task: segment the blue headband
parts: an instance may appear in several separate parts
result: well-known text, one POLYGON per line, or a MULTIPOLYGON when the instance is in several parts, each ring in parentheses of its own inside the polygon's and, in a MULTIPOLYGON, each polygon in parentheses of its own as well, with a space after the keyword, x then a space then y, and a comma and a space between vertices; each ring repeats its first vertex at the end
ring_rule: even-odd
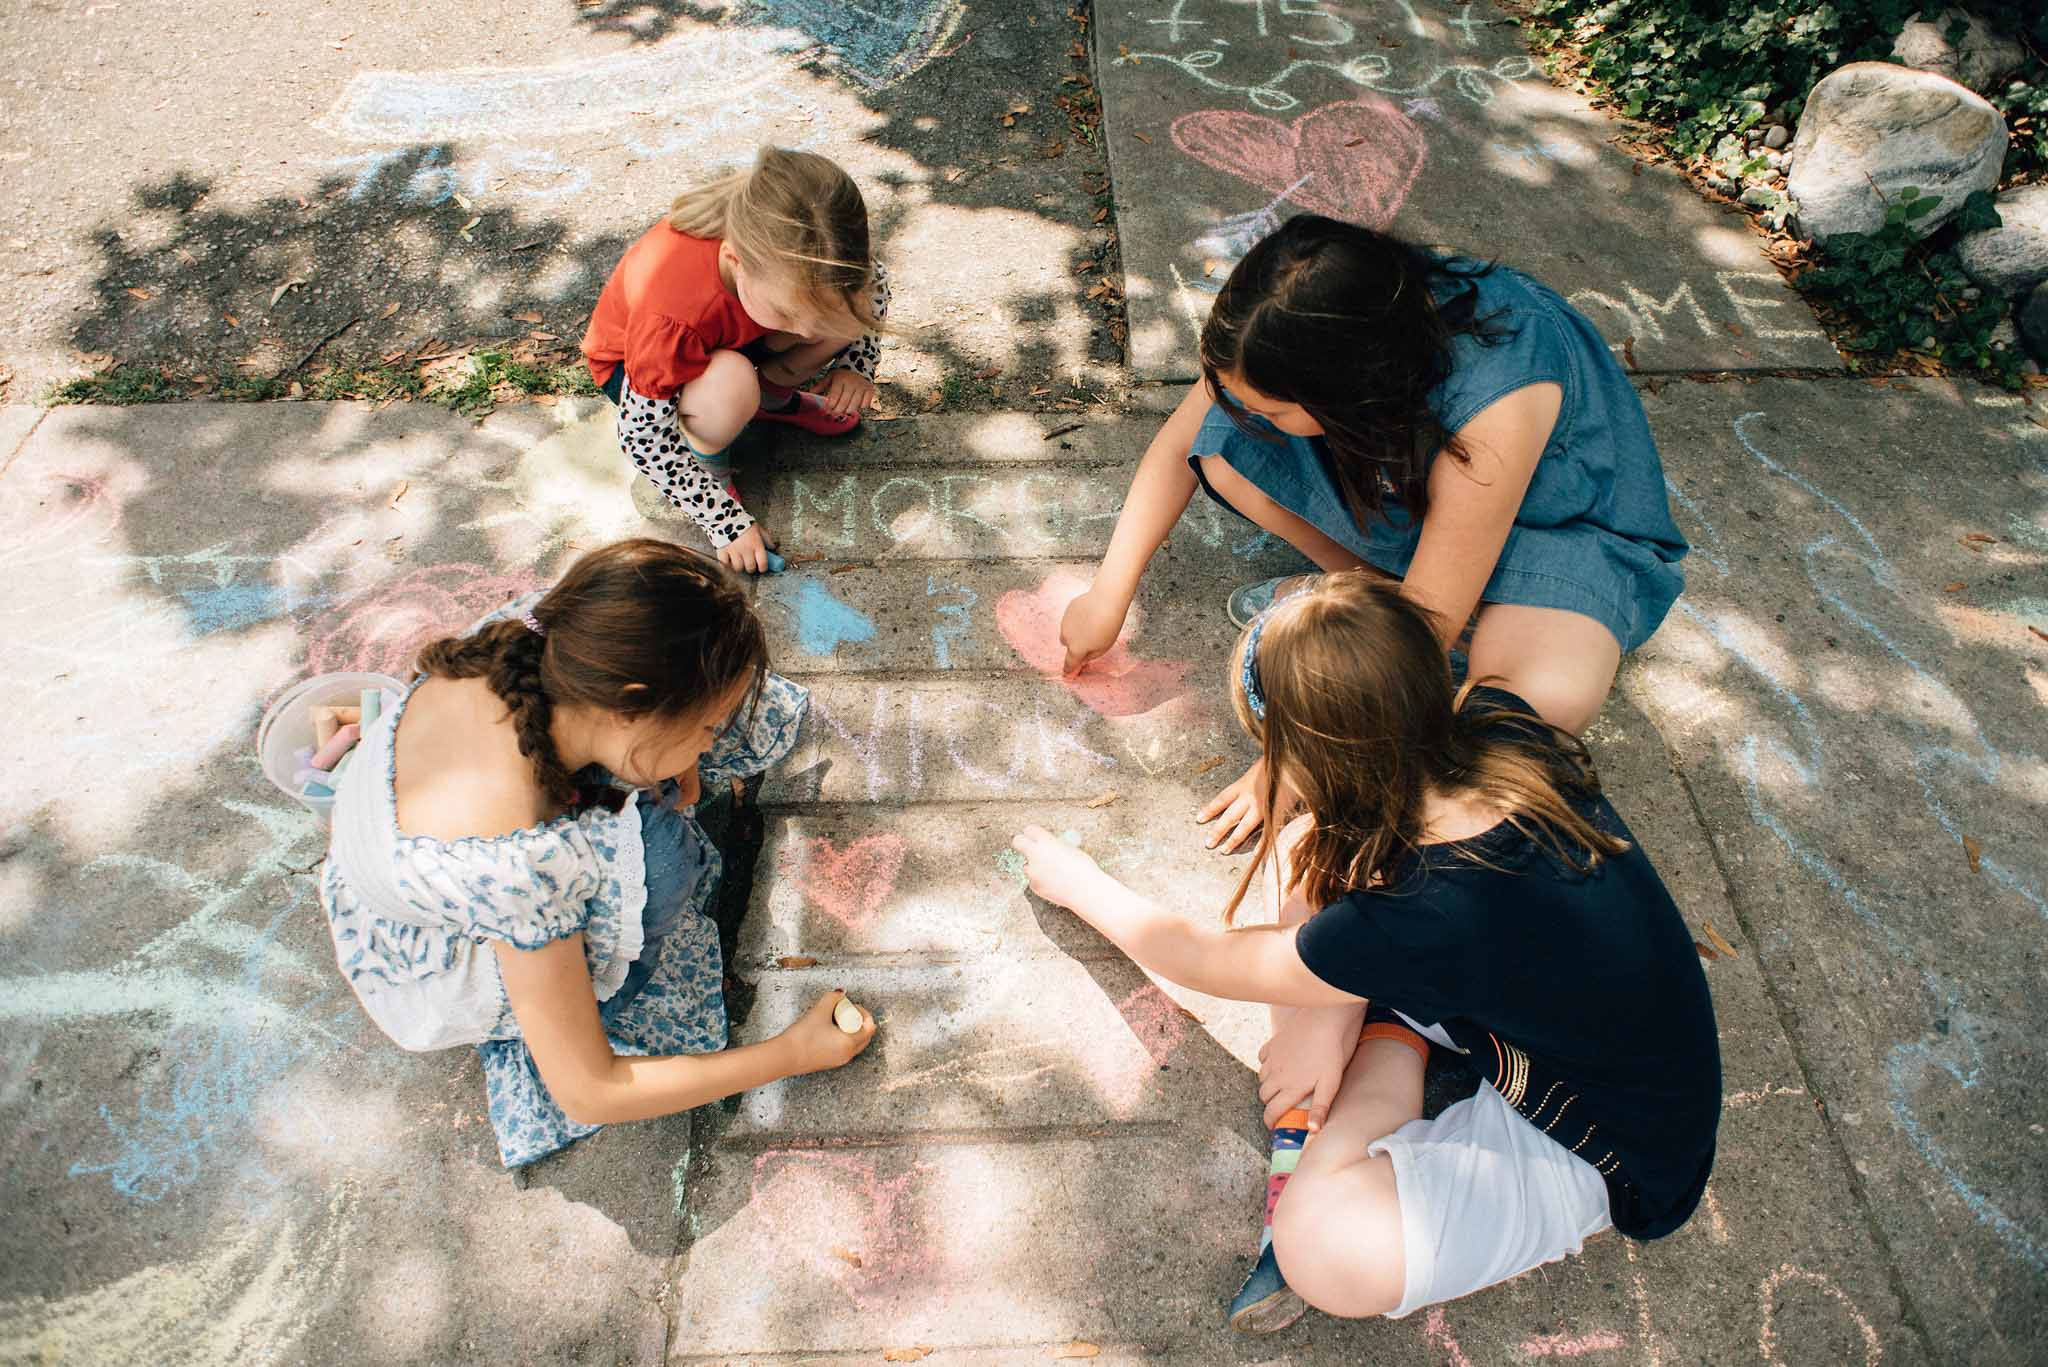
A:
POLYGON ((1271 606, 1255 618, 1246 641, 1243 660, 1241 683, 1247 704, 1254 717, 1263 722, 1266 716, 1266 705, 1261 690, 1256 664, 1256 653, 1259 640, 1271 611, 1271 606))

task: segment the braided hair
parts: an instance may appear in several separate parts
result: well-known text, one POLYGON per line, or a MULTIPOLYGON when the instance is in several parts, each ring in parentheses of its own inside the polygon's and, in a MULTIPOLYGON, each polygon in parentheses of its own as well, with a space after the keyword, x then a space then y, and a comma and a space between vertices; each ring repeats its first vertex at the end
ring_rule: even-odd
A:
POLYGON ((743 591, 711 557, 664 541, 641 538, 614 543, 586 554, 530 611, 540 634, 518 619, 496 621, 467 636, 442 638, 427 645, 417 658, 420 672, 445 679, 483 678, 507 707, 520 750, 532 764, 537 784, 550 801, 566 807, 576 799, 576 783, 555 749, 551 726, 557 706, 583 705, 633 720, 649 718, 680 722, 747 681, 747 711, 766 671, 766 636, 743 591))

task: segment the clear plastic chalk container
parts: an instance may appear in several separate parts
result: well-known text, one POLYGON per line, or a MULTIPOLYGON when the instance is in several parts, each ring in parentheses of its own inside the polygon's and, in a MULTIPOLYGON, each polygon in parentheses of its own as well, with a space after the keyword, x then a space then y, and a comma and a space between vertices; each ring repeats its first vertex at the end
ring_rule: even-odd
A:
POLYGON ((328 673, 304 680, 284 692, 267 710, 256 733, 256 749, 264 774, 282 792, 305 807, 322 827, 328 825, 334 798, 307 794, 295 777, 306 766, 298 754, 314 746, 317 737, 312 712, 319 707, 357 704, 365 690, 376 689, 392 695, 385 700, 387 707, 406 687, 401 681, 384 674, 367 672, 328 673))

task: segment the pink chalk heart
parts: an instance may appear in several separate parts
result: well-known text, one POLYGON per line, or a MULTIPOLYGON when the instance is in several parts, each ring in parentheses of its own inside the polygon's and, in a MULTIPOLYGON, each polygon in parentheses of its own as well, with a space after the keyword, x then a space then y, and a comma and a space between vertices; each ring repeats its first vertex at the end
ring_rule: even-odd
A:
POLYGON ((1181 151, 1214 168, 1240 177, 1276 196, 1286 196, 1305 209, 1377 229, 1385 229, 1396 216, 1423 167, 1427 150, 1423 129, 1390 102, 1375 98, 1330 103, 1287 123, 1263 115, 1227 110, 1208 110, 1183 115, 1172 123, 1172 139, 1181 151))
POLYGON ((877 834, 863 837, 840 850, 831 839, 812 839, 794 879, 800 891, 831 918, 849 929, 865 925, 891 896, 906 853, 904 837, 894 834, 877 834))
MULTIPOLYGON (((1147 713, 1180 694, 1182 682, 1192 666, 1189 661, 1139 659, 1121 636, 1108 651, 1074 677, 1061 677, 1066 652, 1059 637, 1060 623, 1067 606, 1089 586, 1071 571, 1059 570, 1050 575, 1037 590, 1014 590, 1001 595, 996 608, 997 626, 1004 639, 1029 666, 1048 676, 1058 677, 1065 688, 1094 712, 1111 719, 1147 713)), ((1126 635, 1135 623, 1127 622, 1126 635)))

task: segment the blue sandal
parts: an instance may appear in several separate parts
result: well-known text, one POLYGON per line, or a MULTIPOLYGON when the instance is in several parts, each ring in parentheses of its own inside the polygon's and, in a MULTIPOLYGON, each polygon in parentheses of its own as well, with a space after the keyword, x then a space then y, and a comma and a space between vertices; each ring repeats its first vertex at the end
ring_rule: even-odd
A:
POLYGON ((1288 1287, 1280 1272, 1272 1246, 1268 1244, 1261 1252, 1228 1309, 1229 1325, 1240 1332, 1264 1334, 1285 1329, 1301 1318, 1308 1308, 1300 1296, 1288 1287))
POLYGON ((1288 576, 1280 576, 1250 585, 1242 586, 1232 592, 1227 603, 1228 616, 1235 627, 1242 629, 1279 599, 1289 596, 1309 586, 1317 577, 1314 573, 1288 576))

